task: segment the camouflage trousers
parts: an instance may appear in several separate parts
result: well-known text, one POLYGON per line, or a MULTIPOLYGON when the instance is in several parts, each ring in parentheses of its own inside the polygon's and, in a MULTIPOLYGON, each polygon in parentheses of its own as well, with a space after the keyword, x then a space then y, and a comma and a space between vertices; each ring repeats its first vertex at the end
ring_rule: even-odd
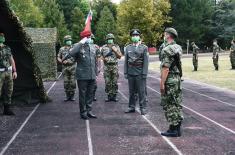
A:
POLYGON ((218 63, 219 57, 219 55, 217 55, 213 57, 213 63, 215 68, 218 69, 219 65, 218 63))
POLYGON ((74 66, 70 67, 68 67, 63 70, 64 84, 64 89, 67 97, 73 97, 75 93, 76 88, 76 84, 75 73, 76 67, 74 66))
POLYGON ((161 96, 161 106, 163 106, 163 111, 164 109, 165 116, 169 124, 172 125, 176 126, 180 122, 183 120, 182 107, 182 95, 181 80, 179 75, 174 75, 170 74, 168 77, 168 78, 165 85, 165 94, 161 96))
POLYGON ((235 69, 235 51, 232 51, 230 54, 230 60, 232 68, 233 69, 235 69))
POLYGON ((13 91, 13 83, 12 72, 10 71, 11 72, 7 71, 9 72, 0 72, 0 96, 2 96, 3 101, 3 105, 10 105, 11 103, 11 99, 13 91))
POLYGON ((192 59, 193 63, 194 68, 198 68, 198 55, 197 54, 193 54, 193 61, 192 59))
POLYGON ((107 94, 113 96, 111 95, 116 95, 118 92, 118 84, 117 84, 119 76, 118 70, 118 66, 116 65, 108 65, 104 66, 104 71, 105 87, 105 91, 107 94))

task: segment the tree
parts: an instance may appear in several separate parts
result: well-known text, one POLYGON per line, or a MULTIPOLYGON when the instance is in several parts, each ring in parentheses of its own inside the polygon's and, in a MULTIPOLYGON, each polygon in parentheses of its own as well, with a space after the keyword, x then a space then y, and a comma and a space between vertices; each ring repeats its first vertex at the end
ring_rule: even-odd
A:
POLYGON ((101 12, 99 21, 97 23, 96 34, 97 42, 100 46, 101 45, 105 44, 106 40, 105 42, 105 36, 109 33, 113 33, 115 36, 116 32, 116 26, 114 18, 112 13, 106 5, 101 12))
POLYGON ((224 48, 225 47, 230 45, 231 38, 232 40, 235 36, 235 22, 234 24, 235 18, 235 0, 225 0, 221 1, 217 4, 215 12, 213 13, 211 22, 212 26, 210 30, 211 38, 212 39, 216 38, 220 40, 220 46, 221 44, 224 48))
POLYGON ((36 3, 42 11, 44 15, 44 22, 43 27, 53 28, 56 27, 58 32, 59 41, 62 43, 63 41, 63 37, 69 33, 69 32, 66 26, 63 13, 59 10, 59 6, 56 2, 55 0, 46 0, 48 1, 40 0, 36 0, 36 3))
POLYGON ((139 1, 133 0, 123 0, 118 7, 117 21, 119 38, 122 44, 126 44, 129 40, 129 31, 134 28, 139 28, 142 32, 142 37, 145 43, 150 46, 156 46, 157 42, 161 39, 162 35, 163 27, 164 23, 166 23, 170 21, 170 19, 167 15, 170 9, 170 4, 168 0, 137 0, 139 1))
POLYGON ((10 2, 11 8, 16 14, 23 23, 24 26, 27 27, 38 27, 42 26, 43 22, 43 18, 44 18, 42 13, 39 9, 34 3, 33 0, 23 0, 25 1, 19 0, 11 0, 10 2))
POLYGON ((201 43, 202 44, 208 42, 208 37, 207 35, 210 29, 210 21, 214 8, 214 0, 209 0, 211 1, 205 0, 171 0, 172 8, 170 15, 172 17, 172 21, 171 25, 178 31, 179 37, 178 41, 181 45, 185 45, 186 44, 186 40, 194 41, 200 44, 201 43))
POLYGON ((72 13, 71 13, 74 9, 76 7, 79 5, 79 1, 77 0, 56 0, 56 1, 58 4, 60 8, 63 12, 64 13, 65 21, 68 27, 68 29, 73 30, 71 29, 72 25, 72 21, 71 19, 72 17, 72 13))
POLYGON ((72 23, 72 36, 74 41, 77 41, 81 39, 80 36, 80 32, 83 30, 85 22, 85 18, 83 13, 80 9, 79 7, 75 7, 72 13, 71 21, 72 23))

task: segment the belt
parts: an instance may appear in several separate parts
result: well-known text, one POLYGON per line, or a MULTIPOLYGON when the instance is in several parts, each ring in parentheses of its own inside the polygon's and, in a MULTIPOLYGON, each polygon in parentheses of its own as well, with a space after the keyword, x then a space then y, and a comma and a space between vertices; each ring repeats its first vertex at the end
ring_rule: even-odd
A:
POLYGON ((12 71, 12 66, 11 66, 7 68, 0 68, 0 72, 12 71))
POLYGON ((105 63, 105 65, 110 65, 111 66, 119 64, 117 63, 105 63))
POLYGON ((128 64, 129 66, 136 67, 142 67, 144 65, 141 63, 137 64, 128 64))

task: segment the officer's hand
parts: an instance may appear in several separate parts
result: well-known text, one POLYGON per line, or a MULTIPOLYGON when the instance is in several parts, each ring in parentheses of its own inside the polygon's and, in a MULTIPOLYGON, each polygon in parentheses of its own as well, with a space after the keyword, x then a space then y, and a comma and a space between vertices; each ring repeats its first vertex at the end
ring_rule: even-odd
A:
POLYGON ((12 74, 14 81, 17 77, 17 72, 13 72, 13 74, 12 74))
POLYGON ((160 89, 161 95, 164 95, 165 93, 165 85, 164 84, 160 84, 160 89))

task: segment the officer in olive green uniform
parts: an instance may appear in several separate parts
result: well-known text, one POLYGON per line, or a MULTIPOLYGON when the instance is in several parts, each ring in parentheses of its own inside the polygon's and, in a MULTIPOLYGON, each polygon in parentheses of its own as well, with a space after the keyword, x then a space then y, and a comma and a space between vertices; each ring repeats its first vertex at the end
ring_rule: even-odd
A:
POLYGON ((213 58, 212 56, 214 66, 216 71, 220 70, 219 69, 219 63, 218 65, 219 57, 219 53, 221 49, 218 44, 216 39, 215 41, 214 39, 213 44, 213 58))
POLYGON ((178 37, 178 34, 176 30, 172 28, 168 28, 166 29, 165 30, 164 37, 167 42, 165 47, 162 51, 161 73, 161 80, 160 84, 161 96, 161 104, 165 113, 165 116, 170 126, 169 127, 168 131, 161 133, 163 136, 176 137, 181 136, 181 123, 183 119, 182 110, 182 92, 181 81, 182 71, 181 62, 182 48, 173 40, 178 37))
POLYGON ((62 60, 62 62, 72 56, 77 62, 76 74, 78 89, 79 87, 79 97, 80 115, 82 119, 94 118, 98 118, 93 114, 91 113, 92 109, 93 93, 96 80, 97 72, 97 68, 96 62, 97 56, 100 52, 94 44, 91 44, 91 32, 89 31, 84 31, 80 34, 83 39, 78 43, 74 45, 74 46, 70 51, 68 55, 62 60))
POLYGON ((198 55, 199 51, 198 53, 199 48, 198 47, 195 43, 196 42, 192 42, 191 44, 193 49, 193 61, 194 71, 197 71, 198 67, 198 55))
POLYGON ((106 91, 108 98, 107 96, 106 102, 113 101, 117 102, 118 101, 117 97, 118 89, 118 84, 117 84, 119 76, 118 69, 118 59, 120 59, 122 55, 122 54, 118 45, 114 44, 114 39, 115 39, 114 35, 110 33, 111 34, 107 34, 106 37, 107 44, 104 45, 101 50, 101 55, 104 62, 104 70, 105 88, 105 93, 106 91))
POLYGON ((231 41, 230 54, 230 58, 232 69, 235 69, 235 40, 233 40, 231 41))
POLYGON ((140 30, 136 29, 132 29, 130 33, 131 39, 133 43, 125 47, 125 55, 124 68, 124 72, 125 78, 129 79, 128 80, 129 88, 129 107, 126 113, 131 113, 135 112, 135 108, 136 104, 135 95, 137 89, 139 100, 140 110, 142 115, 144 115, 147 113, 146 108, 146 80, 148 72, 149 58, 148 47, 145 45, 139 42, 140 40, 140 30))
POLYGON ((64 101, 75 101, 74 95, 75 97, 76 83, 75 76, 76 64, 75 60, 72 57, 63 62, 62 64, 62 59, 67 55, 69 51, 72 47, 72 40, 71 36, 68 35, 64 37, 64 41, 65 45, 64 47, 60 48, 57 58, 57 59, 63 66, 64 85, 65 93, 66 93, 66 97, 64 101))
POLYGON ((0 32, 0 96, 2 96, 3 100, 4 111, 3 114, 6 115, 15 115, 13 112, 10 108, 11 101, 13 90, 13 79, 15 79, 17 78, 17 74, 16 69, 15 62, 12 55, 11 50, 8 46, 4 45, 5 39, 5 38, 4 34, 0 32))
MULTIPOLYGON (((97 85, 97 81, 96 79, 93 93, 94 97, 93 95, 93 101, 97 101, 96 95, 97 85)), ((96 67, 98 75, 100 71, 99 68, 99 64, 100 60, 99 59, 100 55, 98 55, 96 59, 96 67)), ((93 33, 91 36, 91 44, 94 44, 97 49, 99 50, 99 46, 95 44, 95 37, 93 33)))

